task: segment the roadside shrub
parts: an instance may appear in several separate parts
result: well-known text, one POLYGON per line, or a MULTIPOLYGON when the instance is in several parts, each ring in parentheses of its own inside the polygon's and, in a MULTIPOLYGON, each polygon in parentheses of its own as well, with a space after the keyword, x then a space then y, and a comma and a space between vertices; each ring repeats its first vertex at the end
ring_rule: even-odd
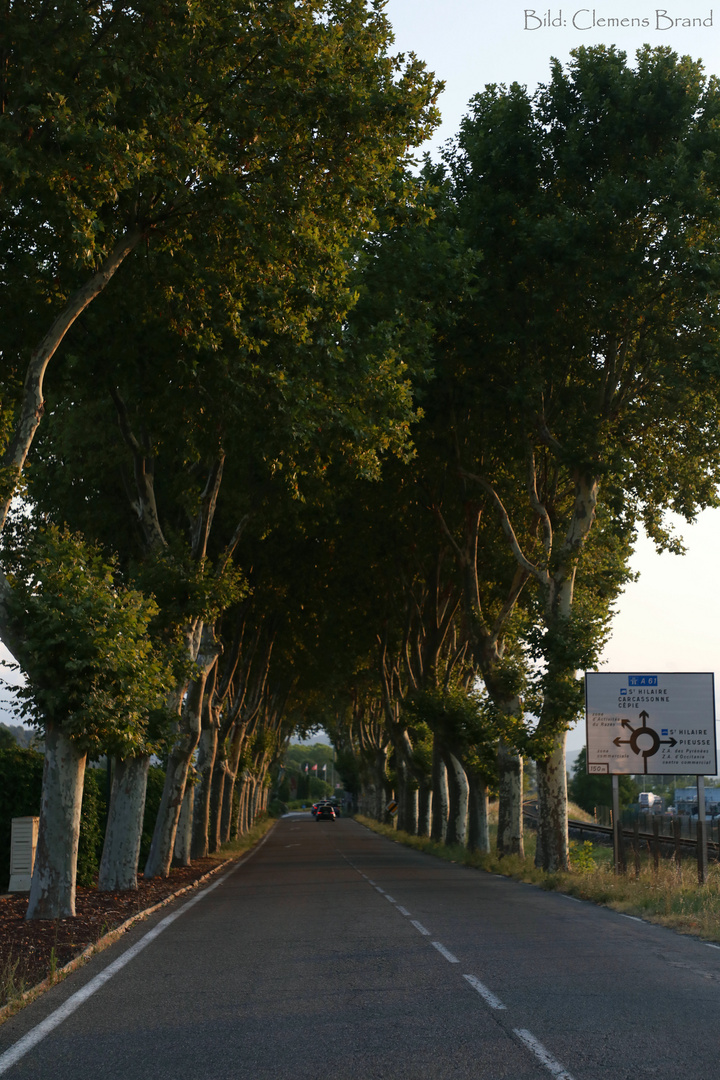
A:
POLYGON ((106 797, 107 772, 103 769, 86 768, 82 801, 76 884, 83 886, 91 887, 96 884, 104 838, 104 828, 107 814, 106 797))

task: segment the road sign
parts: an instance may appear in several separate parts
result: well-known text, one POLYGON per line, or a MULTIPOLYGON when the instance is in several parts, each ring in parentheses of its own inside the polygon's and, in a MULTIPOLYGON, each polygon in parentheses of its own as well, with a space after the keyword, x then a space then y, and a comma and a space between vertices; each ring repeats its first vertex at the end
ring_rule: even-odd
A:
POLYGON ((609 673, 587 672, 585 678, 586 700, 587 771, 592 774, 671 774, 716 775, 717 761, 713 673, 609 673))
POLYGON ((389 813, 393 816, 397 814, 398 808, 398 804, 396 800, 391 800, 387 805, 387 809, 389 813))

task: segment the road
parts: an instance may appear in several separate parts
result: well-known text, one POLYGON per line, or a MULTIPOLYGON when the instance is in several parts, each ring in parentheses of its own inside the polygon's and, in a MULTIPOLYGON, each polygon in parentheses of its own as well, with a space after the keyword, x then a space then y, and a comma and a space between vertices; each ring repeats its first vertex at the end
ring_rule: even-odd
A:
POLYGON ((245 1080, 466 1080, 641 1080, 717 1080, 720 1043, 715 1022, 720 1002, 720 948, 571 898, 437 860, 379 837, 352 821, 316 822, 308 817, 283 818, 260 848, 206 892, 182 899, 135 927, 110 948, 0 1027, 0 1075, 11 1080, 245 1080))

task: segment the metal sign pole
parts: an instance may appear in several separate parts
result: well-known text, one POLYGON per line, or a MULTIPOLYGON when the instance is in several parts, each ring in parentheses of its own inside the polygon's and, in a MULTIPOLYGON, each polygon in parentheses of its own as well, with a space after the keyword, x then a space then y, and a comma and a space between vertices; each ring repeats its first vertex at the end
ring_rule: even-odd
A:
POLYGON ((704 776, 697 775, 698 816, 697 827, 697 845, 698 879, 700 885, 706 884, 708 871, 707 852, 707 839, 705 793, 704 776))
POLYGON ((621 842, 622 843, 619 800, 619 776, 616 774, 612 774, 612 813, 613 835, 614 869, 616 874, 622 874, 621 842))

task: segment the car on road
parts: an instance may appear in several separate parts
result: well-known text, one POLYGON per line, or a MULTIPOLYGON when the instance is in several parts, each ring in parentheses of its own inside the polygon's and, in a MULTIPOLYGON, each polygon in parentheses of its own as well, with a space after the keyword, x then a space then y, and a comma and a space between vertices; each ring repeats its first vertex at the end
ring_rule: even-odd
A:
POLYGON ((336 816, 334 808, 329 804, 322 804, 318 806, 315 816, 316 820, 335 820, 336 816))

